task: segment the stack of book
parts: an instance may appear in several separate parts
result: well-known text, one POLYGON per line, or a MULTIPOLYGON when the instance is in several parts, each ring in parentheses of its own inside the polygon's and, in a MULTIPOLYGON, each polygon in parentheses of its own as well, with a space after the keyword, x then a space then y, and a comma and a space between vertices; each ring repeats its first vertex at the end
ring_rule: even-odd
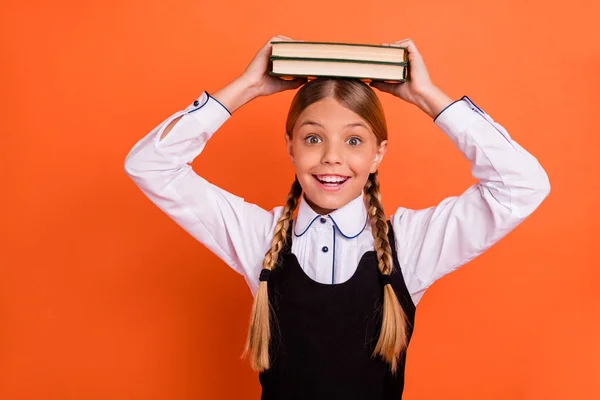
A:
POLYGON ((365 82, 374 81, 381 81, 395 83, 406 81, 409 67, 408 54, 406 47, 350 43, 294 41, 272 41, 271 68, 268 74, 287 80, 297 77, 312 79, 321 76, 328 76, 360 79, 365 82))

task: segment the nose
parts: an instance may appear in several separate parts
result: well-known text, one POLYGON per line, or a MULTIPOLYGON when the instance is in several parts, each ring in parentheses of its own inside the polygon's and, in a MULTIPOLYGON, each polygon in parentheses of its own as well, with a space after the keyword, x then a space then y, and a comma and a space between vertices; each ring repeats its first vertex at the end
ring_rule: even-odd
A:
POLYGON ((324 146, 324 148, 321 160, 322 164, 341 164, 343 159, 343 155, 342 151, 343 151, 340 147, 334 144, 330 143, 328 145, 324 146))

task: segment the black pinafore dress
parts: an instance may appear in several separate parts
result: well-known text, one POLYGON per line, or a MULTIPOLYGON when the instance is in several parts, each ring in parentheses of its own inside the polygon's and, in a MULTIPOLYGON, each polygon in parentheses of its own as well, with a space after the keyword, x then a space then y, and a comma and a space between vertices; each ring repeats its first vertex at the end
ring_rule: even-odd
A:
MULTIPOLYGON (((379 356, 371 357, 377 342, 381 325, 381 309, 383 305, 383 293, 376 253, 373 249, 364 253, 354 274, 349 280, 336 284, 326 284, 315 281, 304 272, 295 256, 291 251, 291 229, 288 229, 287 245, 281 251, 277 265, 270 274, 268 289, 271 308, 271 339, 269 344, 271 365, 269 369, 258 374, 262 389, 261 400, 329 400, 333 399, 356 400, 400 400, 403 393, 406 352, 402 354, 396 374, 392 375, 388 364, 379 356)), ((392 226, 387 220, 394 268, 390 277, 392 286, 408 319, 408 341, 412 336, 416 308, 406 287, 397 257, 392 226)))

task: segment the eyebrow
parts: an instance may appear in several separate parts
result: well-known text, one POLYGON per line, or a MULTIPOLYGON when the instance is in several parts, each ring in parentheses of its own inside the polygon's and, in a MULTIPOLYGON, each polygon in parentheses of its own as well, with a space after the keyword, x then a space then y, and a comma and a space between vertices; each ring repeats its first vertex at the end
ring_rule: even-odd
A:
MULTIPOLYGON (((324 128, 324 126, 319 123, 315 121, 310 120, 306 120, 299 126, 301 127, 307 125, 314 125, 324 128)), ((359 126, 364 128, 368 130, 368 128, 364 123, 360 122, 355 122, 357 123, 351 123, 344 126, 344 128, 354 127, 359 126)))

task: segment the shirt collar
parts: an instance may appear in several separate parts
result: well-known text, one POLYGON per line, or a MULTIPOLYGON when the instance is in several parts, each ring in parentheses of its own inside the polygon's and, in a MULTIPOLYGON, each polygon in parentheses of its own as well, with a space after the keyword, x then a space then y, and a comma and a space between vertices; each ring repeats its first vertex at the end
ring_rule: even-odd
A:
POLYGON ((294 227, 294 232, 295 236, 302 236, 319 217, 329 218, 345 238, 352 238, 357 236, 365 229, 367 222, 367 211, 364 202, 363 192, 361 190, 361 194, 345 205, 328 214, 323 216, 315 212, 305 200, 304 193, 301 197, 296 220, 294 227))

